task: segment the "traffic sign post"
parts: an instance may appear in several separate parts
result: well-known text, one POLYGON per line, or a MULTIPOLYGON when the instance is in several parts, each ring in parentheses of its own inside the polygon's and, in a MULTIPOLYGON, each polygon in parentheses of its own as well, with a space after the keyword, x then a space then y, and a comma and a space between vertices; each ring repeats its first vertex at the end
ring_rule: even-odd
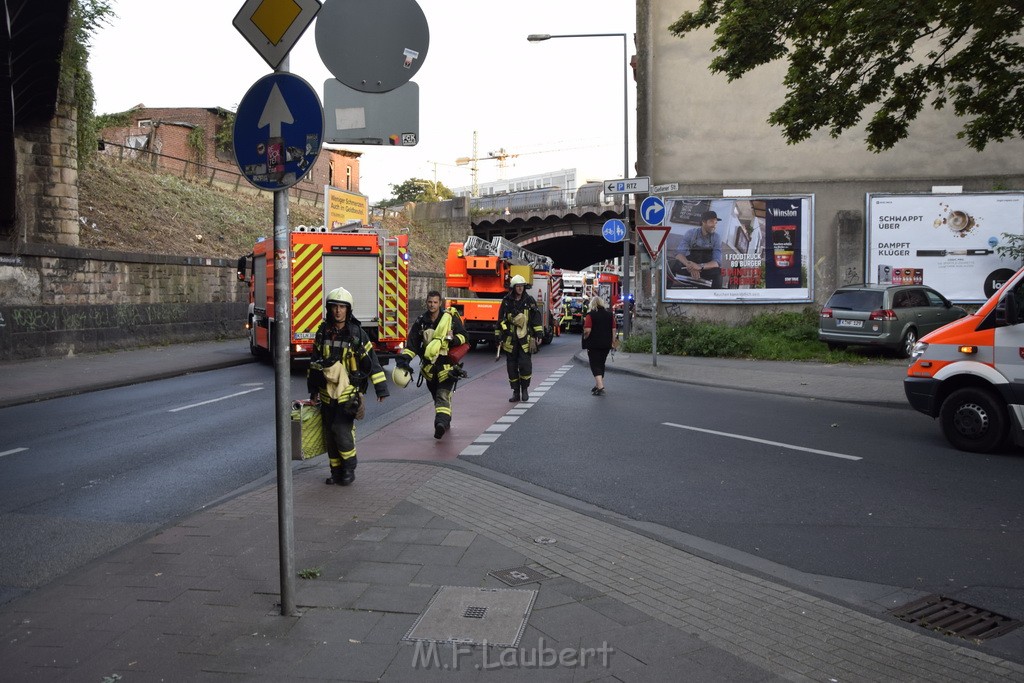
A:
MULTIPOLYGON (((651 257, 652 265, 656 261, 671 229, 663 225, 666 215, 666 207, 664 202, 659 196, 648 196, 641 202, 640 211, 640 218, 649 225, 637 225, 637 233, 651 257)), ((655 302, 652 330, 652 366, 657 366, 657 302, 655 302)))
POLYGON ((606 241, 613 243, 617 243, 623 240, 626 234, 626 225, 621 219, 609 219, 602 225, 602 235, 606 241))
POLYGON ((606 194, 648 194, 650 189, 650 177, 637 177, 639 178, 627 179, 608 180, 604 181, 604 190, 606 194))
POLYGON ((666 209, 664 201, 660 197, 654 196, 649 196, 642 200, 640 207, 640 217, 644 224, 651 226, 660 226, 664 224, 666 209))
POLYGON ((318 13, 321 8, 320 0, 291 0, 286 3, 273 0, 247 0, 232 22, 235 27, 269 65, 273 69, 277 69, 281 63, 318 13))
POLYGON ((274 73, 260 79, 247 92, 238 107, 233 132, 233 144, 236 161, 242 173, 250 183, 261 189, 274 191, 288 188, 297 182, 310 171, 318 156, 322 145, 324 128, 323 113, 317 94, 304 79, 289 73, 274 73))

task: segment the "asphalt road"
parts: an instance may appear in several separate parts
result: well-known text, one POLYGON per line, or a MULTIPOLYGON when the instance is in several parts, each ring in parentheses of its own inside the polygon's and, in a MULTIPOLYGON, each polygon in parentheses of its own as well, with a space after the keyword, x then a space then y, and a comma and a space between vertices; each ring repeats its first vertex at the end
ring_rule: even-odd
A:
POLYGON ((807 573, 939 593, 1011 615, 1024 615, 1024 460, 1019 454, 981 457, 951 449, 930 423, 904 411, 679 384, 612 374, 605 397, 591 397, 592 377, 582 365, 560 379, 542 399, 547 409, 529 411, 529 420, 519 420, 483 455, 463 459, 639 521, 651 522, 807 573))

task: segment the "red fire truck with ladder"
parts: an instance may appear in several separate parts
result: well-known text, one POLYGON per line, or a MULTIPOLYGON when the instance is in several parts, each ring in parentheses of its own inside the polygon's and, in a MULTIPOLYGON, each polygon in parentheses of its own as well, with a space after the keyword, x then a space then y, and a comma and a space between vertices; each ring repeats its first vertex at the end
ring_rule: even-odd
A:
MULTIPOLYGON (((325 315, 325 296, 336 287, 344 287, 352 294, 355 314, 372 341, 382 365, 404 348, 408 331, 408 234, 389 236, 386 231, 369 226, 346 227, 339 231, 328 231, 323 227, 298 226, 289 235, 289 257, 291 261, 291 306, 290 355, 292 360, 309 357, 312 351, 315 334, 325 315)), ((275 317, 274 282, 275 272, 273 239, 262 239, 255 244, 253 252, 238 259, 238 279, 249 282, 249 306, 246 327, 248 331, 250 350, 256 356, 271 356, 275 317)))
POLYGON ((445 268, 447 293, 446 306, 456 308, 462 317, 469 335, 469 341, 474 347, 480 343, 493 344, 501 300, 508 291, 508 282, 514 274, 522 275, 527 282, 528 292, 537 300, 544 330, 543 343, 549 343, 553 337, 555 321, 550 312, 551 287, 553 262, 551 258, 531 252, 500 236, 489 242, 473 234, 463 243, 454 242, 449 245, 445 268))

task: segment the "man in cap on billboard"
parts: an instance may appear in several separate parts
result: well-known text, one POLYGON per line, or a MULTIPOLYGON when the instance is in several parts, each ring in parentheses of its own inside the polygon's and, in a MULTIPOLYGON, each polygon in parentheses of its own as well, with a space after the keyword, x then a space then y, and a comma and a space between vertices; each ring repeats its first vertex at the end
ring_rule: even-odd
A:
POLYGON ((722 268, 722 238, 716 231, 719 218, 715 211, 707 210, 701 216, 701 225, 686 231, 678 244, 674 260, 671 266, 677 283, 684 286, 718 288, 723 287, 722 268))

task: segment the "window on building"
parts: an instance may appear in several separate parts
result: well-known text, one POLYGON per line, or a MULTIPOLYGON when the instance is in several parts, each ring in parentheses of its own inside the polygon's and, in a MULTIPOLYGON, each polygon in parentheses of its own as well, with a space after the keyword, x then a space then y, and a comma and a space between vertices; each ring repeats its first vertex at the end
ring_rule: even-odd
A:
POLYGON ((152 127, 152 119, 141 119, 137 121, 137 126, 141 128, 147 127, 152 127))
POLYGON ((352 190, 352 168, 350 165, 346 165, 346 184, 345 186, 346 190, 352 190))

